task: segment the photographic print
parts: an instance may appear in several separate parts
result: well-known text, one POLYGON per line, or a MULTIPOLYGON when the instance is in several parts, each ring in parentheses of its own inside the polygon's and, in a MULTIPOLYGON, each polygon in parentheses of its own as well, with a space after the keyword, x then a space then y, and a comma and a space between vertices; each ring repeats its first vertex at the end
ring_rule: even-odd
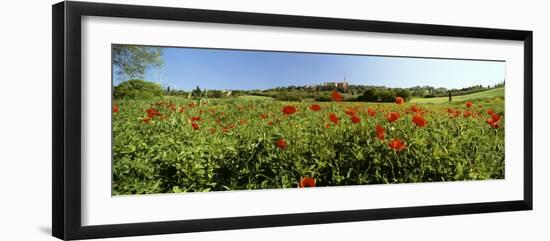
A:
POLYGON ((504 116, 505 60, 427 58, 412 56, 386 56, 227 49, 152 46, 112 44, 112 195, 122 195, 292 188, 314 188, 353 185, 419 183, 503 179, 505 171, 504 116))

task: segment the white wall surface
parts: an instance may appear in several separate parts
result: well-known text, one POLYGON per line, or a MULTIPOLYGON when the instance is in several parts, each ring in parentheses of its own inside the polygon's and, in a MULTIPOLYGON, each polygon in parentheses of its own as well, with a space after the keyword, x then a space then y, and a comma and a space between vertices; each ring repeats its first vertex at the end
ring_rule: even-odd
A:
MULTIPOLYGON (((534 30, 534 211, 376 221, 242 230, 121 238, 112 240, 335 240, 343 239, 350 240, 550 240, 549 222, 550 218, 550 160, 546 151, 550 127, 547 123, 550 119, 547 96, 550 88, 550 70, 547 56, 550 52, 550 18, 546 1, 461 0, 457 1, 422 0, 409 1, 405 0, 365 1, 274 0, 266 1, 242 0, 194 0, 190 1, 164 0, 112 0, 108 2, 154 5, 165 5, 195 8, 274 13, 439 24, 534 30)), ((0 240, 56 240, 50 235, 51 227, 51 6, 55 1, 34 0, 3 2, 0 11, 0 116, 0 240)))

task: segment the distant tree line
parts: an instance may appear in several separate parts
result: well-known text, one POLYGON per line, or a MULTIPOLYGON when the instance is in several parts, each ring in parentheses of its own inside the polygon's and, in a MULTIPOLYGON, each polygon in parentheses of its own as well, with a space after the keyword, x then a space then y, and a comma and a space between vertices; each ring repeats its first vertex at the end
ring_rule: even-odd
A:
POLYGON ((455 89, 437 88, 429 86, 418 86, 407 88, 392 88, 381 86, 349 85, 346 89, 327 86, 294 86, 280 87, 263 90, 210 90, 202 89, 198 86, 194 89, 190 91, 179 90, 168 87, 162 89, 158 84, 141 80, 132 80, 123 82, 114 88, 114 98, 145 98, 164 95, 173 96, 179 96, 189 98, 229 98, 247 95, 270 97, 282 101, 302 101, 306 100, 321 101, 331 101, 331 93, 335 90, 341 93, 345 101, 386 102, 393 102, 397 96, 404 98, 407 101, 413 98, 422 98, 445 97, 449 95, 456 96, 468 94, 490 89, 504 86, 504 82, 489 86, 476 85, 459 89, 455 89))

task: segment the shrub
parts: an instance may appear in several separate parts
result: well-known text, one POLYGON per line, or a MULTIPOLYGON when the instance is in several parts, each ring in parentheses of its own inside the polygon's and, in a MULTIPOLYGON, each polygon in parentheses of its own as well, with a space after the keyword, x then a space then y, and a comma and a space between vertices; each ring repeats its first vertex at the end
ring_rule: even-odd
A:
POLYGON ((358 101, 375 102, 394 102, 396 97, 401 97, 405 99, 405 101, 406 101, 410 100, 411 96, 410 90, 402 89, 377 88, 369 88, 364 91, 362 95, 357 98, 358 101))
POLYGON ((159 97, 163 95, 163 90, 159 84, 151 82, 149 82, 142 80, 134 79, 123 82, 118 85, 114 87, 113 97, 116 99, 148 99, 154 97, 159 97))
POLYGON ((272 97, 278 100, 283 101, 302 101, 303 96, 302 96, 298 93, 282 92, 280 93, 276 93, 272 95, 272 97))

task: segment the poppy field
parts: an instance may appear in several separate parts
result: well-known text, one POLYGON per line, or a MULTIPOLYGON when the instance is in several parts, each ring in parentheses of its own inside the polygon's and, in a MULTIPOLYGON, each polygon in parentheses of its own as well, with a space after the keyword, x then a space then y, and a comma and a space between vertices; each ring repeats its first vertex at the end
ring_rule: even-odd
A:
POLYGON ((196 192, 356 185, 496 179, 504 179, 504 100, 500 97, 433 104, 408 103, 398 96, 394 103, 343 102, 335 91, 330 102, 288 102, 257 98, 192 99, 173 97, 144 100, 116 100, 113 104, 113 175, 112 192, 117 195, 186 192, 196 192))

